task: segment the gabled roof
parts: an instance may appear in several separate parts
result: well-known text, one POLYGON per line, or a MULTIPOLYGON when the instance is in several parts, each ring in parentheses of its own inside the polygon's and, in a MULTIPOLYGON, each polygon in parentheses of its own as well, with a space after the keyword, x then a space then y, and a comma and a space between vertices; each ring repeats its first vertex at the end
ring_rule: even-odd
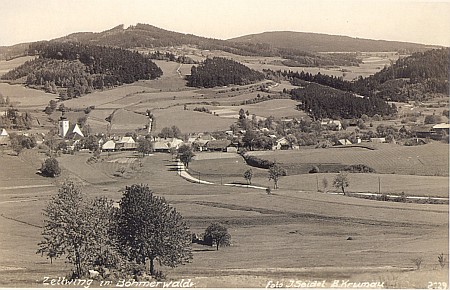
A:
POLYGON ((116 145, 114 141, 112 140, 110 140, 106 142, 102 145, 102 149, 105 150, 114 150, 116 145))
POLYGON ((3 128, 1 131, 0 136, 9 136, 9 135, 5 129, 3 128))
POLYGON ((130 143, 135 143, 134 139, 131 137, 122 137, 120 141, 122 143, 128 143, 132 144, 130 143))
POLYGON ((222 140, 213 140, 209 141, 206 145, 208 149, 223 149, 230 145, 232 141, 224 139, 222 140))
POLYGON ((157 141, 153 143, 153 149, 156 150, 168 150, 170 148, 168 143, 167 142, 157 141))
POLYGON ((439 123, 441 124, 437 124, 433 126, 433 129, 450 129, 450 124, 444 123, 439 123))

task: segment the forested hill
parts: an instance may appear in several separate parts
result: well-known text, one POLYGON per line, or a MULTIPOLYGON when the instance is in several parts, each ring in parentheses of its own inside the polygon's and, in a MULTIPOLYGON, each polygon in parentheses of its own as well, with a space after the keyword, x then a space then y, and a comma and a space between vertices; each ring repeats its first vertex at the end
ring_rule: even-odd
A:
POLYGON ((415 53, 407 57, 398 59, 393 65, 387 66, 380 71, 373 75, 365 78, 360 77, 354 81, 347 81, 339 77, 330 76, 319 73, 315 75, 307 72, 280 71, 263 70, 269 79, 273 76, 277 78, 282 77, 290 80, 293 85, 303 85, 304 81, 315 83, 368 97, 379 97, 385 100, 392 101, 424 100, 432 97, 436 94, 448 95, 449 91, 449 65, 450 49, 447 48, 415 53))
POLYGON ((81 43, 41 42, 30 45, 30 51, 39 55, 39 58, 29 61, 5 74, 1 79, 15 80, 24 78, 27 85, 34 86, 41 88, 48 92, 57 93, 63 92, 61 99, 76 97, 89 93, 95 89, 101 89, 134 82, 143 79, 153 79, 162 75, 162 70, 153 62, 139 53, 119 48, 79 44, 81 43))
POLYGON ((235 61, 228 59, 219 57, 215 57, 211 59, 209 58, 197 67, 193 66, 191 70, 191 75, 187 77, 188 85, 194 87, 205 87, 209 88, 219 86, 225 86, 230 84, 243 85, 259 81, 264 79, 264 74, 249 68, 235 61))
POLYGON ((386 51, 413 52, 424 51, 433 48, 438 48, 438 46, 430 46, 421 44, 404 42, 379 40, 375 40, 356 38, 345 36, 332 35, 315 33, 296 32, 284 31, 277 31, 273 32, 266 32, 258 34, 252 34, 230 39, 230 41, 251 44, 266 44, 280 48, 296 49, 305 51, 316 52, 382 52, 386 51))
POLYGON ((449 89, 449 66, 450 48, 438 49, 415 53, 408 57, 399 59, 392 65, 384 68, 379 72, 374 75, 367 78, 359 78, 353 85, 353 91, 365 95, 376 95, 384 98, 384 99, 401 101, 410 100, 421 100, 426 99, 428 95, 435 93, 448 95, 449 89))

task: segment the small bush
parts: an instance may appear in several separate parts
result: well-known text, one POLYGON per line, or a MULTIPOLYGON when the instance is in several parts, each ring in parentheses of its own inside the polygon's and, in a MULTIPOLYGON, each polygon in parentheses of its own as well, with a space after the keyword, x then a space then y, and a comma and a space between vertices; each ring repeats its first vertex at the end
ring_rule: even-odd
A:
POLYGON ((412 261, 415 265, 417 269, 418 270, 419 270, 423 261, 423 258, 421 257, 417 257, 419 258, 415 258, 411 259, 412 261))
POLYGON ((42 175, 50 177, 55 177, 60 175, 61 171, 58 161, 54 158, 53 157, 51 158, 46 159, 42 166, 40 170, 42 175))
POLYGON ((352 173, 374 173, 375 171, 374 169, 366 165, 362 164, 358 164, 354 165, 350 165, 345 167, 344 170, 352 173))
POLYGON ((319 173, 320 171, 318 166, 313 166, 309 172, 310 173, 319 173))

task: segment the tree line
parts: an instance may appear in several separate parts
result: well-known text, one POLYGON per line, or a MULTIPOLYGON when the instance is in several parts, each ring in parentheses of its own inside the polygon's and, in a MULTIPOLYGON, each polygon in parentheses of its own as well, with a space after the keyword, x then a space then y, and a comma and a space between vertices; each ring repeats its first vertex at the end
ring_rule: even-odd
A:
POLYGON ((187 76, 188 86, 195 87, 205 87, 209 88, 219 86, 224 86, 232 84, 239 85, 243 85, 259 81, 264 79, 264 75, 260 72, 253 70, 238 62, 229 59, 218 57, 211 58, 208 58, 198 66, 193 66, 191 69, 191 75, 187 76))
POLYGON ((118 48, 88 45, 78 43, 38 42, 30 45, 29 52, 30 55, 39 55, 39 58, 29 61, 4 75, 1 79, 15 80, 26 76, 26 84, 39 86, 50 92, 55 92, 56 87, 66 88, 69 95, 79 96, 90 92, 95 89, 101 89, 134 82, 143 79, 153 79, 162 75, 162 70, 148 58, 138 53, 118 48))
POLYGON ((385 66, 382 70, 371 76, 364 78, 360 77, 353 81, 348 81, 340 77, 325 75, 320 73, 314 74, 302 71, 301 72, 285 71, 274 71, 267 69, 263 71, 269 79, 271 77, 288 79, 292 84, 300 86, 308 82, 312 82, 331 87, 336 89, 354 93, 369 97, 379 97, 391 101, 403 101, 423 99, 428 94, 433 93, 448 94, 448 69, 449 63, 448 61, 449 49, 440 49, 438 50, 430 50, 423 52, 417 52, 406 58, 400 58, 390 66, 385 66))

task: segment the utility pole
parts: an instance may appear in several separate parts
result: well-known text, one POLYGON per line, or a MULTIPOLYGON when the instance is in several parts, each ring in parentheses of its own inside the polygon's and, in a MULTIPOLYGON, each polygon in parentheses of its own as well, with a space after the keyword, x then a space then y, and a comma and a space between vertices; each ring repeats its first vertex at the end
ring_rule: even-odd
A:
POLYGON ((378 191, 380 195, 381 193, 381 184, 380 177, 378 177, 378 191))
POLYGON ((317 192, 319 192, 319 184, 318 177, 316 174, 316 182, 317 188, 317 192))

